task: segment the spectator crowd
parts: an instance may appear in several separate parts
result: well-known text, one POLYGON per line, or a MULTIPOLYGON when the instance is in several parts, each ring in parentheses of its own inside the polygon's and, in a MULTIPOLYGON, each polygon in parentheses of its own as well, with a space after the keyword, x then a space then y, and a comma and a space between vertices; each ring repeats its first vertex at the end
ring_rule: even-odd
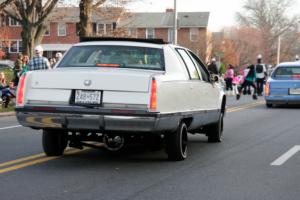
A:
POLYGON ((208 71, 213 75, 217 75, 221 77, 221 80, 224 80, 224 88, 227 95, 236 95, 236 99, 239 100, 241 96, 246 94, 251 95, 253 99, 257 99, 257 96, 262 96, 264 92, 264 84, 267 78, 267 69, 266 64, 262 64, 262 56, 258 55, 256 64, 247 64, 241 67, 233 67, 230 63, 226 68, 225 74, 221 74, 220 70, 221 69, 217 67, 216 60, 214 57, 208 65, 208 71))
POLYGON ((62 57, 63 56, 61 52, 57 52, 55 56, 55 58, 49 58, 43 57, 43 50, 42 46, 38 45, 34 50, 34 57, 30 60, 28 55, 19 54, 17 59, 15 62, 13 70, 13 79, 11 80, 7 80, 7 79, 4 72, 0 72, 0 93, 1 97, 0 102, 2 105, 2 107, 7 108, 9 103, 14 97, 15 99, 15 92, 16 88, 18 85, 20 77, 27 71, 38 70, 50 69, 54 68, 55 65, 62 57))

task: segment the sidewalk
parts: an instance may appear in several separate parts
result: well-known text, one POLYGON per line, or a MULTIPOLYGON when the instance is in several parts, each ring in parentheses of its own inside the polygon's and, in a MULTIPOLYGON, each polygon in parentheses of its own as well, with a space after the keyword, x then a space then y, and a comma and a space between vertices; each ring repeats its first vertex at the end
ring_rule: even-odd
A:
POLYGON ((9 111, 11 112, 2 112, 0 113, 0 117, 6 117, 11 116, 15 116, 15 112, 13 111, 9 111))

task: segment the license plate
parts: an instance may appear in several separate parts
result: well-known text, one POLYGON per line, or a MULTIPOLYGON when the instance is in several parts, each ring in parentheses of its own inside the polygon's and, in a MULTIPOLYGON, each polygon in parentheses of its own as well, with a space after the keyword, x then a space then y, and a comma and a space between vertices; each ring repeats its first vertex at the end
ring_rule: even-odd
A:
POLYGON ((78 104, 100 104, 101 102, 101 91, 82 90, 81 90, 76 90, 75 93, 75 100, 74 102, 78 104))
POLYGON ((300 88, 290 88, 289 91, 290 94, 293 95, 300 95, 300 88))

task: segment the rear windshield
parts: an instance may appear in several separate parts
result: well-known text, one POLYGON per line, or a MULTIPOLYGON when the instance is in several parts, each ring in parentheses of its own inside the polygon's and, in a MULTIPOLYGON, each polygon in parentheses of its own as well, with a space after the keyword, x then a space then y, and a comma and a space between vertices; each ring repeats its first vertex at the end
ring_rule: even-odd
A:
POLYGON ((132 68, 154 70, 164 70, 163 50, 156 48, 139 47, 129 46, 114 46, 116 45, 106 46, 101 45, 97 46, 76 46, 71 48, 60 63, 58 67, 109 67, 132 68))
POLYGON ((276 78, 300 78, 300 67, 278 67, 273 74, 273 77, 276 78))

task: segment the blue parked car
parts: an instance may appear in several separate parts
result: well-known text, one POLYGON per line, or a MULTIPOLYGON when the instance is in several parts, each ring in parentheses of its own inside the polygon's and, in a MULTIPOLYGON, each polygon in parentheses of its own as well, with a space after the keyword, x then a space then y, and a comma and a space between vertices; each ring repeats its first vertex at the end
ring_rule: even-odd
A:
POLYGON ((271 107, 274 105, 283 105, 294 104, 300 105, 300 62, 288 62, 286 63, 282 63, 278 65, 272 73, 266 84, 265 93, 266 106, 271 107))

